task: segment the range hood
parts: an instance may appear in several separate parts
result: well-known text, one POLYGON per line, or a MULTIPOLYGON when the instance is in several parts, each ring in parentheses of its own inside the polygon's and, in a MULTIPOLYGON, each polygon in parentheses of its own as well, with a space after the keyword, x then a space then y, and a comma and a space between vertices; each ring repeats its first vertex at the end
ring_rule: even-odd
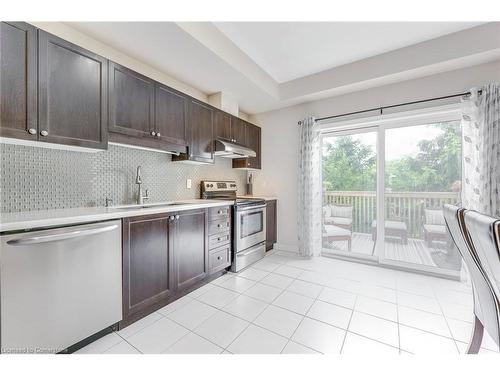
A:
POLYGON ((215 139, 215 150, 214 155, 217 156, 229 158, 241 158, 256 157, 256 152, 248 147, 222 139, 215 139))

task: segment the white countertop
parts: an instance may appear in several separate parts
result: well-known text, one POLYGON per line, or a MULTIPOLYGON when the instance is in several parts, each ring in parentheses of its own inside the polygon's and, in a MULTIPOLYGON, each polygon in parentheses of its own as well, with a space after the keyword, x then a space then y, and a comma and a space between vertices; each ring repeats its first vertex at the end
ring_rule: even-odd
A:
POLYGON ((122 218, 127 217, 180 211, 203 208, 232 205, 230 201, 193 199, 189 200, 150 203, 154 206, 145 208, 133 207, 129 207, 121 209, 101 207, 89 207, 20 212, 0 214, 0 232, 22 230, 46 227, 62 226, 69 225, 122 218), (176 205, 168 206, 161 206, 168 203, 177 203, 176 205))
POLYGON ((237 198, 254 198, 263 199, 267 201, 270 200, 277 200, 277 197, 270 196, 254 195, 238 195, 237 198))

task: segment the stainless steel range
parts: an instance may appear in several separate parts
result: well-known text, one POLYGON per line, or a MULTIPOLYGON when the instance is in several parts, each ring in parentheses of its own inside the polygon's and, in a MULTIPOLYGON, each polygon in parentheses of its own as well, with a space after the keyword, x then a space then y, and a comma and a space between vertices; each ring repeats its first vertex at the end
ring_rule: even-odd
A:
POLYGON ((266 252, 265 244, 266 238, 266 202, 262 199, 252 198, 238 199, 236 194, 237 188, 235 181, 201 181, 201 199, 216 199, 229 200, 233 202, 233 246, 231 271, 238 272, 243 269, 264 257, 266 252))

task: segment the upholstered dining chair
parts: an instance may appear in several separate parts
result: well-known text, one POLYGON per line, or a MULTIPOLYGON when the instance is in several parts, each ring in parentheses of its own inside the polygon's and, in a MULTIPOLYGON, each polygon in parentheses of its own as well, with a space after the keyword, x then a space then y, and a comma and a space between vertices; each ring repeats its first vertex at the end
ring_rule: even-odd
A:
POLYGON ((500 332, 498 301, 494 293, 473 246, 464 218, 466 210, 452 205, 445 205, 443 210, 446 223, 451 236, 463 259, 467 267, 473 284, 474 312, 475 317, 472 334, 470 340, 467 350, 467 354, 475 354, 479 352, 482 341, 484 329, 494 338, 499 336, 500 332))
MULTIPOLYGON (((488 216, 475 211, 467 211, 465 214, 465 224, 468 230, 474 250, 476 253, 481 266, 490 285, 493 293, 496 299, 497 317, 497 323, 500 327, 500 246, 499 241, 500 219, 488 216)), ((487 326, 484 327, 490 334, 492 338, 500 349, 500 328, 493 332, 489 332, 487 326)))

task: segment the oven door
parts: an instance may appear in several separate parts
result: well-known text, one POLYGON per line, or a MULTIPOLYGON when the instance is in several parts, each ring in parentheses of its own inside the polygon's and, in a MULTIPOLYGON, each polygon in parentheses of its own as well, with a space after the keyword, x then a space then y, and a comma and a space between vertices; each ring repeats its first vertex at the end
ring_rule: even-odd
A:
POLYGON ((253 206, 244 208, 237 208, 235 218, 235 237, 236 251, 239 252, 251 247, 266 240, 266 205, 253 206))

